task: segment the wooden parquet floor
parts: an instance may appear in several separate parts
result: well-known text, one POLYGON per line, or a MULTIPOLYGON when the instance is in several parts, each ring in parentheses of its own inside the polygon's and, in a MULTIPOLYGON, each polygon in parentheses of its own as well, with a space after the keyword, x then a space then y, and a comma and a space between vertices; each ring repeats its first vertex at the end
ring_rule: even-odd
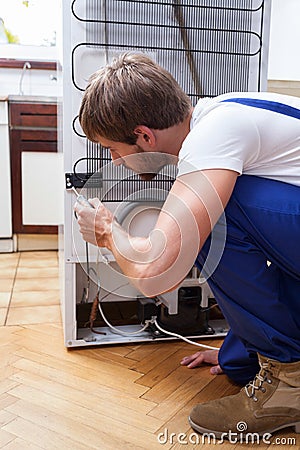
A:
MULTIPOLYGON (((239 387, 230 383, 225 376, 211 376, 207 366, 192 370, 180 366, 180 358, 198 349, 179 341, 160 343, 89 348, 68 350, 63 346, 62 327, 59 316, 53 307, 58 306, 54 300, 55 296, 54 273, 50 271, 51 289, 43 272, 38 273, 45 278, 41 286, 29 286, 25 268, 35 270, 32 260, 28 255, 19 256, 14 267, 15 273, 12 284, 6 284, 7 274, 1 278, 1 269, 4 265, 5 258, 0 255, 0 309, 6 309, 0 332, 0 448, 7 450, 43 449, 62 450, 171 449, 210 449, 219 445, 223 450, 245 448, 250 444, 213 443, 201 442, 201 435, 195 435, 188 424, 187 418, 192 407, 197 403, 238 392, 239 387), (38 298, 43 298, 42 285, 51 307, 48 319, 38 298), (30 296, 33 291, 36 295, 30 296)), ((262 443, 249 447, 300 449, 300 436, 287 429, 272 436, 270 445, 262 443), (281 444, 277 445, 274 439, 281 440, 281 444), (292 438, 295 442, 286 442, 292 438)), ((45 265, 55 265, 54 255, 51 264, 45 256, 45 265)), ((222 341, 206 340, 213 345, 220 345, 222 341)), ((31 258, 39 257, 41 267, 42 255, 31 254, 31 258)))

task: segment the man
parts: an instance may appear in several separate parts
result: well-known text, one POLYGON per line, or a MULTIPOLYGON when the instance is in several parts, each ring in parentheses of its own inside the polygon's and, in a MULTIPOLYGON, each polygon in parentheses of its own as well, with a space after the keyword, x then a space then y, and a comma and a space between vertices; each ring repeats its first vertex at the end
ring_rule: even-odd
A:
MULTIPOLYGON (((300 433, 300 138, 300 99, 271 93, 233 93, 199 101, 193 110, 189 100, 169 73, 143 55, 125 54, 93 76, 85 92, 80 112, 80 122, 88 138, 109 148, 114 164, 124 164, 147 179, 175 158, 178 163, 178 174, 153 230, 148 238, 129 236, 114 219, 112 214, 96 199, 91 200, 95 210, 76 204, 79 227, 84 239, 96 245, 110 249, 123 272, 141 292, 150 297, 172 289, 181 282, 195 261, 205 275, 231 329, 219 353, 206 356, 216 367, 217 372, 223 371, 238 382, 249 383, 236 395, 198 405, 192 411, 189 419, 192 427, 199 432, 213 432, 217 437, 229 430, 236 431, 238 422, 245 421, 248 432, 267 433, 292 425, 300 433)), ((202 353, 190 359, 203 358, 202 353)))

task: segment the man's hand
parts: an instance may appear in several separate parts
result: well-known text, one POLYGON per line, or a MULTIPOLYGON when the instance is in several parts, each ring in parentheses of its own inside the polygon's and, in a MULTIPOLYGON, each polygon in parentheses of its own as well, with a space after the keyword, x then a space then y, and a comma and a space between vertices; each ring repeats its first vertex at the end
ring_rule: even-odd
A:
POLYGON ((204 363, 211 364, 214 366, 210 369, 210 374, 217 375, 223 373, 222 369, 218 363, 218 350, 207 350, 205 351, 200 351, 194 354, 184 357, 181 362, 181 365, 185 365, 189 368, 194 368, 199 366, 204 363))
MULTIPOLYGON (((113 214, 108 210, 96 199, 90 201, 94 208, 84 207, 78 203, 74 206, 78 217, 78 223, 83 239, 95 245, 108 248, 113 254, 117 263, 123 272, 140 292, 147 297, 153 297, 174 289, 187 275, 194 263, 201 248, 223 212, 232 192, 238 173, 228 170, 214 169, 212 170, 196 171, 181 176, 176 179, 161 210, 155 226, 148 237, 132 236, 113 219, 113 214)), ((221 257, 226 238, 226 227, 221 226, 221 234, 216 239, 212 238, 212 257, 209 261, 210 271, 214 270, 221 257)))
POLYGON ((78 224, 80 232, 84 240, 92 244, 96 245, 100 247, 108 247, 109 237, 111 233, 113 218, 113 214, 106 208, 103 205, 97 198, 88 200, 94 208, 86 207, 77 202, 75 204, 74 209, 77 215, 78 220, 78 224))

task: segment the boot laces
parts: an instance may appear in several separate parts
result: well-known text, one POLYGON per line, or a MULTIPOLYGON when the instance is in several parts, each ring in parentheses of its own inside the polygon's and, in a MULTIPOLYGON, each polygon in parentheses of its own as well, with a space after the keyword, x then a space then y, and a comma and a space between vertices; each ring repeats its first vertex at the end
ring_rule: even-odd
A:
POLYGON ((265 393, 265 389, 262 385, 266 382, 270 384, 272 383, 272 381, 268 376, 268 368, 269 364, 267 363, 262 363, 260 372, 257 374, 253 381, 249 382, 244 388, 247 396, 255 401, 259 400, 257 399, 255 395, 256 391, 260 390, 265 393))

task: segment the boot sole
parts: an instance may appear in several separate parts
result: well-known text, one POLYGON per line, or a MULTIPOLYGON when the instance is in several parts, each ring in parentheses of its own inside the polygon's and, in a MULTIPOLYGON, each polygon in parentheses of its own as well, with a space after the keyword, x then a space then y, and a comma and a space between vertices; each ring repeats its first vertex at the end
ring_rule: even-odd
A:
MULTIPOLYGON (((226 439, 227 432, 220 432, 204 428, 194 423, 190 417, 188 419, 189 423, 194 430, 202 434, 211 434, 215 436, 215 438, 220 439, 224 438, 226 439)), ((263 432, 259 433, 257 433, 260 437, 267 433, 271 434, 282 429, 290 427, 294 427, 294 431, 297 433, 300 433, 300 422, 294 422, 292 423, 283 425, 272 430, 267 430, 263 432)), ((239 432, 238 434, 240 435, 247 436, 247 433, 244 434, 239 432)), ((252 432, 253 434, 255 433, 256 435, 256 432, 252 432)), ((251 434, 250 430, 248 433, 251 434)))

